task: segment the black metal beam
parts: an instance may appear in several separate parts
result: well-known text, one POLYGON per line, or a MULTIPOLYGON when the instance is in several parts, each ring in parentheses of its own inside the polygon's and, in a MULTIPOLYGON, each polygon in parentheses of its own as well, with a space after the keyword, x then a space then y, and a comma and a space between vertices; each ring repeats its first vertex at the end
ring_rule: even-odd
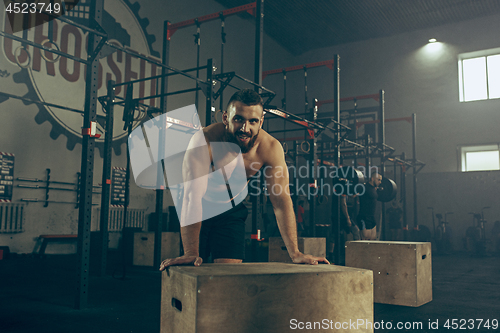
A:
MULTIPOLYGON (((212 69, 213 65, 213 61, 211 58, 207 60, 207 65, 206 82, 207 82, 209 87, 210 87, 206 92, 205 94, 206 98, 205 103, 206 101, 205 107, 206 117, 205 122, 205 126, 208 126, 214 122, 215 122, 215 112, 213 112, 212 111, 213 94, 212 85, 211 83, 213 79, 212 77, 213 75, 213 71, 212 69)), ((213 109, 213 111, 215 111, 215 109, 213 109)))
MULTIPOLYGON (((77 255, 77 282, 75 306, 76 309, 82 309, 87 308, 89 276, 90 234, 92 206, 92 193, 94 162, 95 138, 89 134, 93 122, 96 122, 97 116, 97 111, 98 71, 99 61, 95 57, 92 62, 87 65, 86 79, 84 116, 83 125, 84 134, 82 140, 81 175, 82 179, 80 191, 80 199, 78 226, 77 255)), ((90 22, 94 22, 100 25, 102 21, 103 5, 103 0, 97 0, 90 2, 89 12, 90 22)), ((98 45, 98 42, 93 34, 90 34, 88 40, 88 47, 87 54, 92 54, 98 45)))
MULTIPOLYGON (((175 72, 171 72, 173 73, 168 73, 164 75, 158 75, 130 81, 123 82, 118 84, 115 84, 115 87, 129 84, 133 84, 147 81, 155 79, 160 79, 164 77, 174 76, 175 75, 179 75, 179 73, 175 72)), ((196 67, 188 69, 183 70, 180 72, 186 73, 197 70, 206 68, 206 66, 202 66, 200 67, 196 67)))
POLYGON ((154 99, 165 96, 169 96, 181 94, 191 92, 202 90, 203 89, 199 87, 197 88, 192 88, 176 91, 167 93, 159 94, 143 97, 133 99, 131 100, 135 102, 145 100, 154 99))
MULTIPOLYGON (((404 228, 402 229, 408 229, 407 205, 407 201, 406 180, 406 169, 402 167, 401 172, 401 189, 403 209, 403 222, 404 228)), ((402 159, 404 160, 406 157, 405 153, 403 152, 401 156, 402 159)), ((407 240, 406 238, 405 236, 405 240, 407 240)))
MULTIPOLYGON (((386 162, 385 153, 386 146, 385 141, 385 111, 384 90, 380 90, 379 95, 379 121, 378 125, 379 127, 378 136, 379 134, 378 142, 378 146, 381 156, 381 168, 380 173, 384 178, 385 174, 385 160, 386 162)), ((386 218, 385 203, 381 201, 381 218, 382 216, 381 223, 381 234, 382 240, 387 240, 386 236, 386 218)))
MULTIPOLYGON (((105 44, 115 49, 119 50, 123 52, 131 55, 135 57, 156 65, 164 69, 172 71, 182 76, 184 76, 191 79, 196 81, 200 84, 206 85, 207 83, 205 81, 188 74, 180 70, 151 59, 145 56, 132 51, 122 47, 106 42, 105 44)), ((166 73, 161 75, 166 75, 166 73)))
MULTIPOLYGON (((310 195, 311 189, 312 188, 314 192, 319 191, 320 184, 318 184, 317 179, 317 164, 318 166, 317 157, 317 130, 313 130, 314 132, 311 139, 306 141, 310 144, 306 163, 310 163, 311 169, 310 168, 308 187, 307 195, 308 193, 309 210, 310 232, 311 238, 316 236, 316 195, 310 195)), ((317 105, 309 110, 310 114, 309 116, 311 122, 315 122, 317 115, 317 105)))
MULTIPOLYGON (((339 167, 340 163, 340 143, 341 145, 340 127, 340 63, 339 65, 340 58, 338 54, 334 55, 333 75, 333 87, 334 107, 334 111, 333 113, 336 126, 336 130, 334 133, 335 146, 334 155, 334 164, 339 167)), ((341 197, 337 197, 337 200, 333 200, 332 207, 333 210, 333 205, 337 205, 337 209, 336 214, 337 215, 333 217, 337 220, 337 226, 335 243, 335 263, 339 264, 341 260, 341 246, 345 246, 341 242, 340 226, 341 222, 341 197)))
MULTIPOLYGON (((161 257, 163 224, 163 211, 164 189, 159 185, 165 182, 164 173, 164 165, 162 160, 157 169, 157 178, 155 210, 156 218, 155 240, 154 251, 154 267, 159 268, 162 259, 161 257)), ((167 68, 162 66, 161 94, 160 105, 162 114, 166 113, 167 109, 167 103, 168 83, 167 68)), ((170 41, 167 37, 168 31, 169 21, 164 21, 163 32, 162 61, 163 65, 168 66, 169 62, 170 41)), ((158 146, 158 156, 162 156, 164 151, 165 137, 165 132, 162 127, 166 124, 161 124, 159 141, 158 146)))
MULTIPOLYGON (((417 176, 418 172, 415 167, 413 170, 413 196, 414 224, 414 228, 418 228, 418 219, 417 196, 417 176)), ((413 163, 417 163, 416 141, 416 115, 414 112, 412 115, 412 141, 413 159, 413 163)))
MULTIPOLYGON (((28 40, 24 38, 0 31, 0 36, 1 36, 15 40, 24 44, 25 44, 38 48, 47 52, 53 53, 81 63, 87 64, 87 66, 90 62, 86 60, 81 58, 75 57, 67 53, 65 53, 56 49, 49 48, 37 43, 28 40)), ((95 36, 91 34, 90 36, 95 36)), ((94 50, 95 48, 91 49, 94 50)))
MULTIPOLYGON (((256 3, 255 34, 254 65, 254 83, 258 84, 253 86, 256 92, 261 93, 262 79, 263 40, 264 22, 264 0, 257 0, 256 3)), ((252 205, 252 235, 257 235, 258 223, 259 205, 260 197, 257 193, 252 193, 251 199, 252 205)), ((258 240, 252 237, 251 242, 251 255, 254 262, 258 261, 258 240)), ((260 189, 264 185, 260 182, 260 189)), ((263 195, 262 189, 259 194, 263 195)))
POLYGON ((43 14, 47 16, 52 17, 68 24, 79 28, 82 30, 90 32, 98 36, 106 38, 108 37, 106 33, 102 31, 102 29, 100 25, 96 25, 96 29, 91 28, 81 24, 75 22, 63 16, 55 15, 50 13, 44 12, 43 14))
POLYGON ((114 106, 113 102, 115 95, 114 80, 107 81, 107 99, 105 108, 107 118, 106 118, 103 166, 102 181, 101 212, 100 210, 100 263, 97 275, 100 276, 104 276, 106 272, 107 259, 108 243, 109 235, 108 231, 109 211, 110 201, 111 179, 112 157, 113 124, 114 122, 114 106))

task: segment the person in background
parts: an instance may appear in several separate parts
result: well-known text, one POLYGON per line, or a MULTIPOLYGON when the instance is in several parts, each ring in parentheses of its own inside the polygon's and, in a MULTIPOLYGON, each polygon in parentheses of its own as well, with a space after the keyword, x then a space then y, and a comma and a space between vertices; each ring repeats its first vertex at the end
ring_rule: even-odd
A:
POLYGON ((357 217, 357 222, 358 226, 361 231, 361 236, 363 240, 377 240, 377 232, 375 214, 378 196, 377 190, 380 185, 382 180, 382 176, 377 173, 373 173, 370 178, 369 182, 365 184, 365 190, 364 194, 359 196, 360 205, 360 209, 359 213, 357 217))
POLYGON ((392 241, 401 240, 403 211, 398 204, 396 198, 391 202, 391 206, 386 210, 389 228, 390 230, 390 240, 392 241))

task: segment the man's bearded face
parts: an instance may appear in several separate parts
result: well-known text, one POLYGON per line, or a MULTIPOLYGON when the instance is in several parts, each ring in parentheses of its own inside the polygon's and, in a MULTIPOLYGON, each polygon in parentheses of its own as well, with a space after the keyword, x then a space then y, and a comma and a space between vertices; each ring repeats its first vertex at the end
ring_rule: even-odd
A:
POLYGON ((254 105, 250 106, 240 103, 242 102, 234 102, 228 109, 223 118, 225 125, 226 123, 225 140, 228 142, 236 143, 240 148, 243 154, 249 152, 256 143, 262 122, 262 118, 263 110, 261 105, 254 105))

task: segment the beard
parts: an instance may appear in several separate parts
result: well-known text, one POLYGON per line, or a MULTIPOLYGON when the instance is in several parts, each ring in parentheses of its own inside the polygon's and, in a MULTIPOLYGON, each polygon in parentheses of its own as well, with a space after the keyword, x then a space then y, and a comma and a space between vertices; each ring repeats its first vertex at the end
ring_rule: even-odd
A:
POLYGON ((224 137, 226 142, 234 143, 240 147, 242 153, 244 154, 250 151, 250 149, 254 146, 258 136, 260 129, 253 137, 252 136, 248 142, 243 142, 238 139, 239 136, 246 138, 250 136, 242 132, 230 133, 226 128, 224 137))

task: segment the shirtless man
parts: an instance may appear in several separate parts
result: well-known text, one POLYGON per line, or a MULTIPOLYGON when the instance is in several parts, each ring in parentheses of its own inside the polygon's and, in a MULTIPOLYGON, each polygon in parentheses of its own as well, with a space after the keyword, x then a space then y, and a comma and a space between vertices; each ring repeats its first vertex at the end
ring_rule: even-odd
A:
POLYGON ((280 232, 293 262, 313 265, 323 262, 329 264, 327 259, 301 253, 298 249, 296 224, 293 206, 289 191, 289 177, 282 147, 279 141, 261 129, 263 122, 263 105, 261 97, 253 90, 245 89, 233 94, 223 115, 223 122, 210 125, 193 136, 185 156, 182 171, 185 183, 181 219, 181 235, 184 248, 184 256, 164 260, 160 266, 160 271, 171 265, 193 264, 198 267, 211 254, 215 263, 241 263, 244 258, 245 244, 245 229, 246 209, 240 199, 230 210, 208 219, 204 219, 204 210, 215 204, 211 199, 215 193, 228 193, 233 200, 241 193, 247 193, 239 188, 235 190, 225 186, 211 186, 210 171, 223 169, 222 173, 226 183, 233 177, 235 161, 240 149, 247 180, 264 167, 265 175, 268 189, 276 189, 269 194, 280 232), (214 154, 214 147, 224 143, 232 143, 234 147, 239 148, 237 152, 229 148, 222 154, 214 154), (208 149, 198 149, 208 144, 208 149))

